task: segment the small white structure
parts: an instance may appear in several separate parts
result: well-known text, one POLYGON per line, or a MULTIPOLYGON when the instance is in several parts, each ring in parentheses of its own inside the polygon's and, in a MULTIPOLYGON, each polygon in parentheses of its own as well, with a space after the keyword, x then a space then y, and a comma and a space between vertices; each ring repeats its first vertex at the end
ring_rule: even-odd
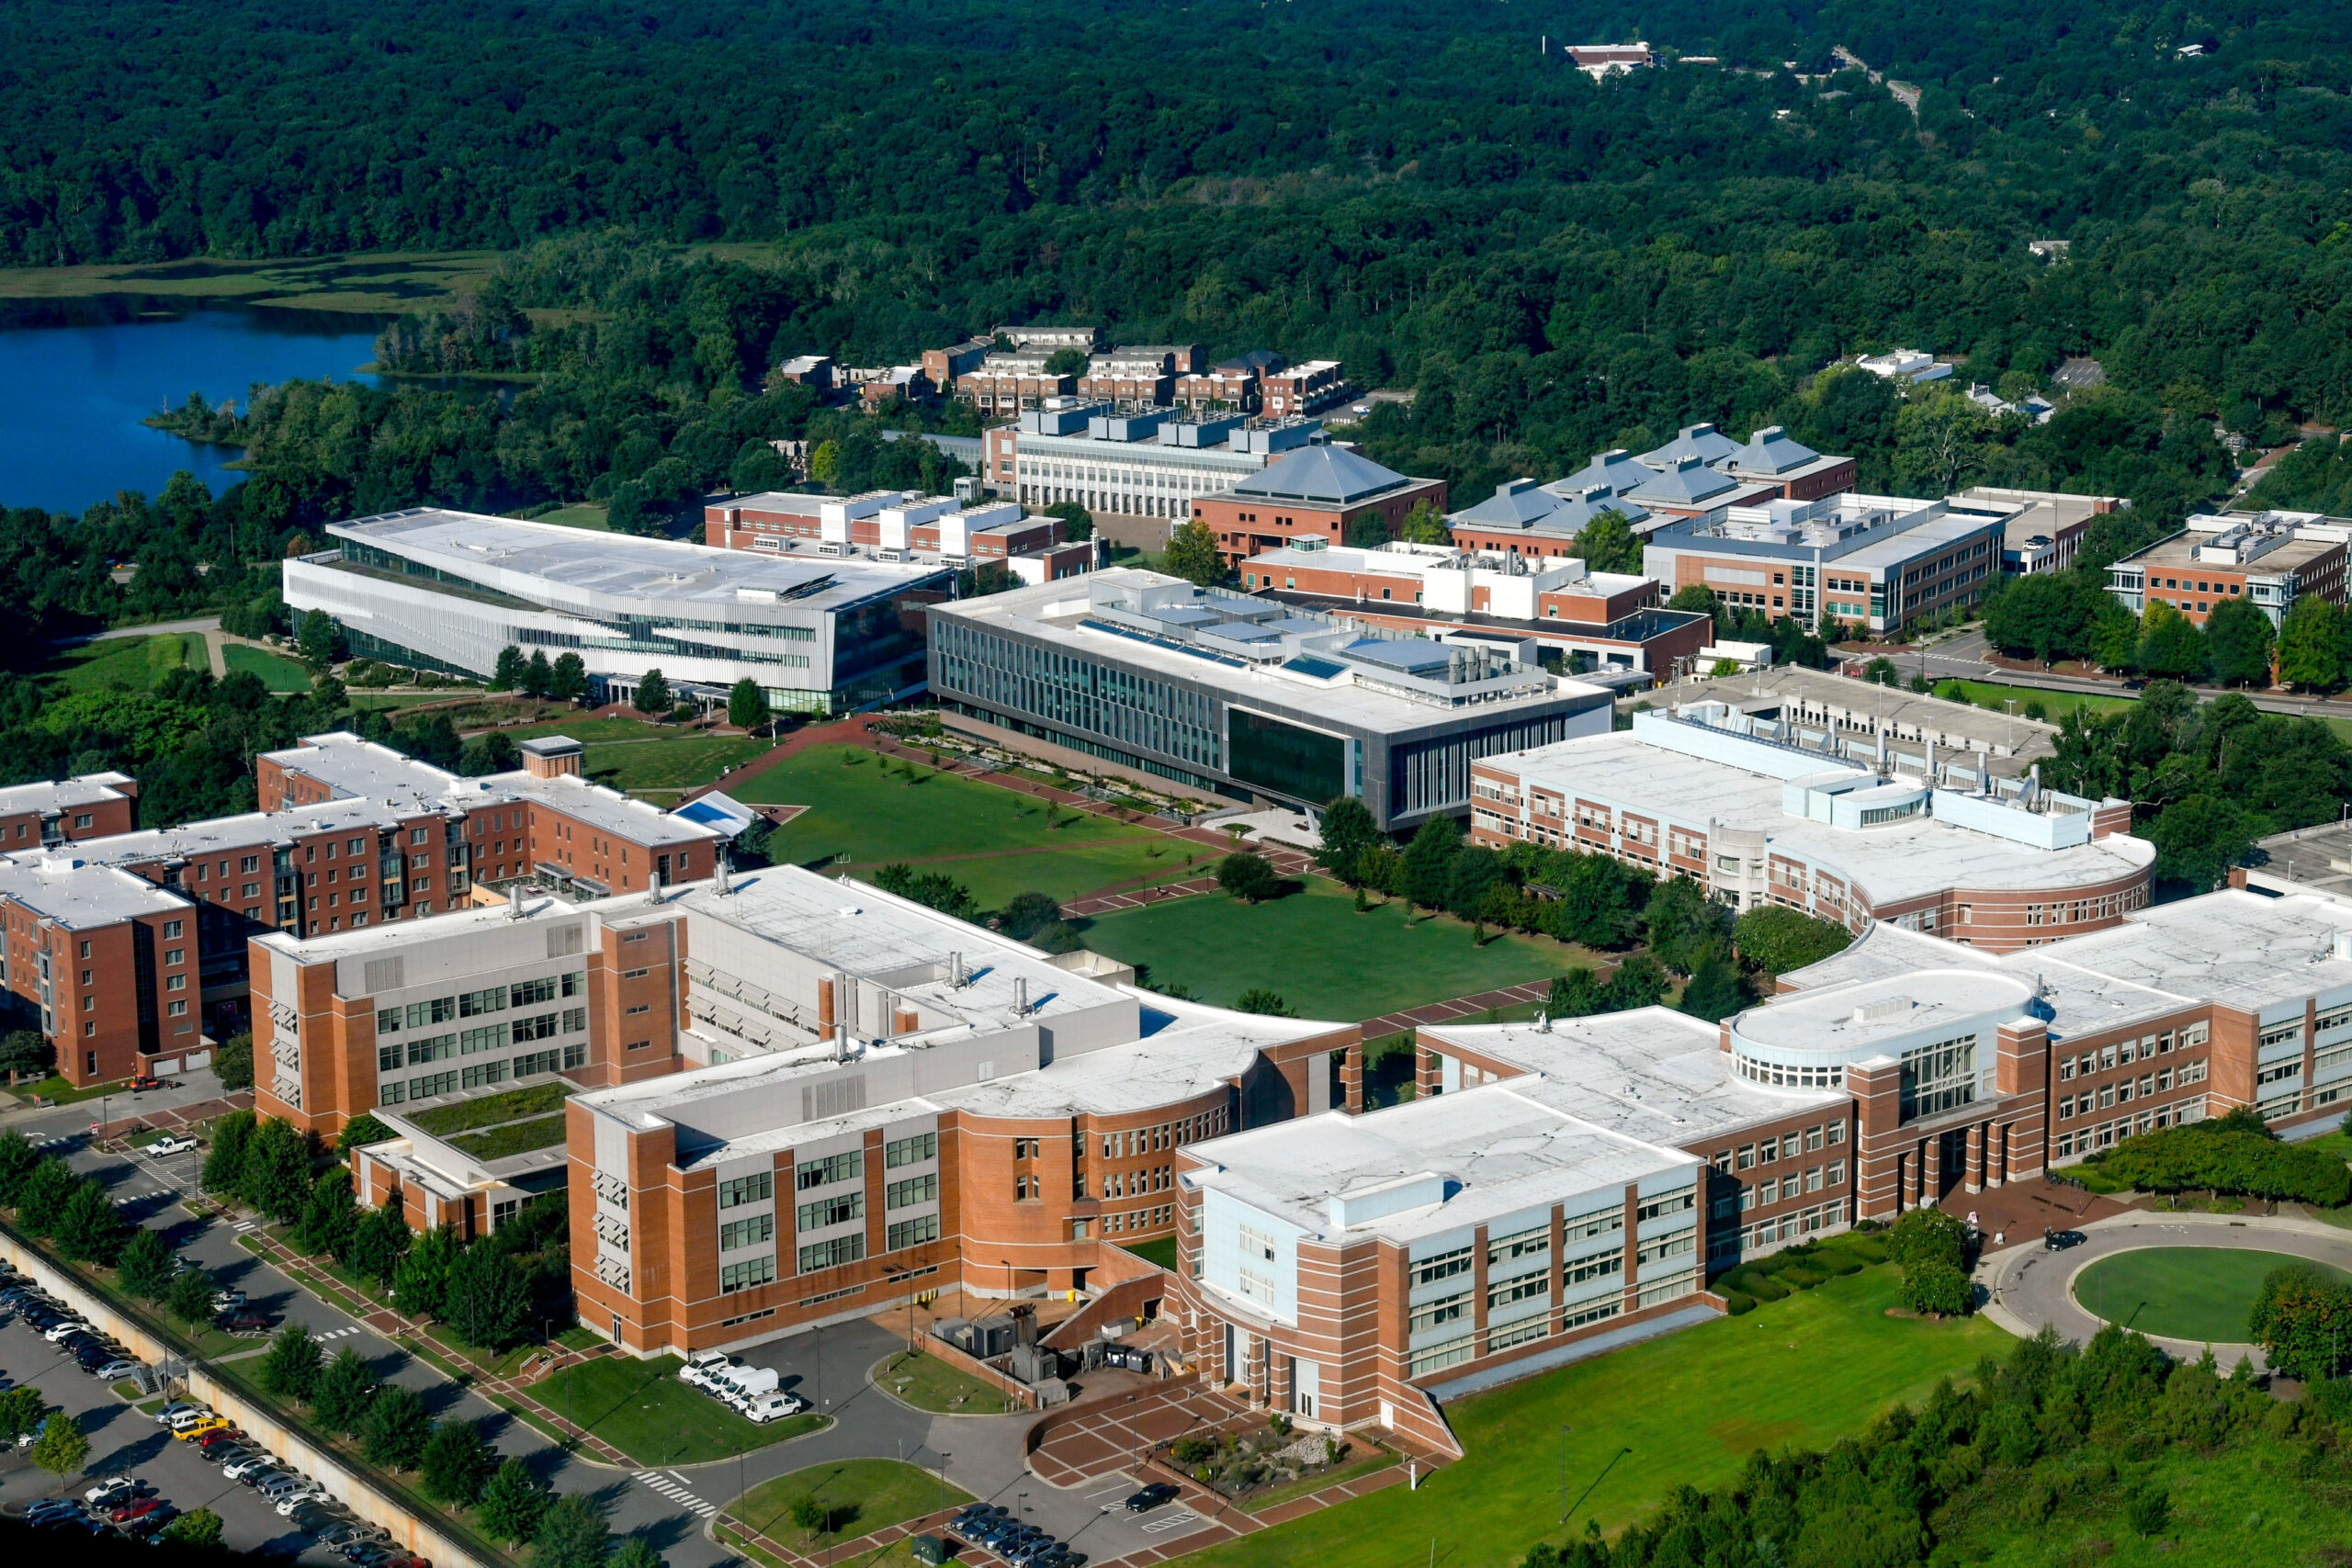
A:
POLYGON ((1929 353, 1899 347, 1883 355, 1860 356, 1856 362, 1860 368, 1883 378, 1915 385, 1950 378, 1952 372, 1951 366, 1938 362, 1929 353))

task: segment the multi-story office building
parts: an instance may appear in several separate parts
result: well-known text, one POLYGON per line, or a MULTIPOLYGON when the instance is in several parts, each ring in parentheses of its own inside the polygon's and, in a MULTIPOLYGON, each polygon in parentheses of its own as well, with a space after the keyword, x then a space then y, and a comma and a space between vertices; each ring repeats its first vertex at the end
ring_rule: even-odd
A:
POLYGON ((1382 637, 1265 599, 1201 588, 1156 573, 1115 568, 1067 585, 1048 584, 935 607, 932 614, 933 690, 948 719, 1001 741, 1231 798, 1277 800, 1317 809, 1341 794, 1360 797, 1382 827, 1395 829, 1468 808, 1471 765, 1479 758, 1609 728, 1612 710, 1605 690, 1555 678, 1495 649, 1382 637))
POLYGON ((832 713, 875 705, 920 690, 923 677, 920 606, 950 589, 952 576, 942 565, 861 559, 771 558, 762 551, 723 549, 437 510, 418 509, 329 525, 339 547, 284 563, 284 596, 296 613, 322 609, 343 624, 355 651, 410 665, 486 677, 506 646, 581 656, 598 700, 627 699, 646 670, 658 668, 682 695, 719 702, 739 679, 753 679, 775 710, 832 713))
POLYGON ((1607 854, 1662 875, 1692 878, 1736 909, 1778 904, 1862 931, 1882 920, 1943 933, 1959 942, 2002 953, 2115 924, 2147 904, 2154 846, 2132 835, 2129 801, 2083 799, 2041 787, 2036 775, 2006 779, 1979 753, 1941 751, 1934 739, 1848 734, 1788 717, 1762 720, 1725 703, 1706 702, 1634 713, 1632 728, 1479 761, 1473 768, 1472 839, 1498 849, 1518 840, 1607 854))
POLYGON ((2094 518, 2129 508, 2129 499, 1978 485, 1948 498, 1954 510, 1994 511, 2004 514, 2003 571, 2007 576, 2063 571, 2071 566, 2094 518))
POLYGON ((35 782, 0 788, 0 852, 15 852, 130 831, 136 825, 138 784, 129 776, 116 772, 103 772, 51 782, 35 782))
POLYGON ((1443 513, 1447 490, 1443 480, 1410 478, 1392 471, 1343 446, 1314 439, 1224 493, 1194 501, 1191 513, 1216 534, 1221 551, 1233 568, 1263 551, 1295 544, 1302 535, 1320 535, 1331 545, 1342 544, 1368 520, 1391 540, 1399 536, 1407 515, 1419 504, 1443 513))
POLYGON ((1999 581, 2005 516, 1953 510, 1947 502, 1848 494, 1810 502, 1770 501, 1759 506, 1733 506, 1665 524, 1645 537, 1644 570, 1671 593, 1688 586, 1706 586, 1725 603, 1812 624, 1826 615, 1876 633, 1890 632, 1951 607, 1975 604, 1999 581))
POLYGON ((1161 548, 1202 500, 1224 494, 1255 476, 1282 456, 1306 446, 1321 428, 1312 421, 1262 426, 1240 416, 1186 423, 1164 412, 1117 415, 1102 406, 1073 402, 1024 412, 1014 427, 990 431, 989 481, 1026 508, 1042 509, 1064 502, 1086 507, 1101 536, 1114 542, 1153 549, 1161 548))
POLYGON ((2252 601, 2277 626, 2299 597, 2314 596, 2340 605, 2345 601, 2346 541, 2352 539, 2352 519, 2274 511, 2258 513, 2197 514, 2188 518, 2183 530, 2109 566, 2110 592, 2137 615, 2154 601, 2165 601, 2199 626, 2225 600, 2239 596, 2252 601))
POLYGON ((1713 618, 1702 613, 1663 610, 1657 583, 1645 577, 1589 571, 1576 557, 1473 552, 1397 541, 1373 550, 1329 547, 1320 536, 1308 536, 1300 546, 1261 553, 1243 565, 1242 585, 1272 599, 1351 623, 1460 645, 1508 647, 1518 660, 1571 672, 1616 670, 1668 677, 1689 669, 1713 637, 1713 618))

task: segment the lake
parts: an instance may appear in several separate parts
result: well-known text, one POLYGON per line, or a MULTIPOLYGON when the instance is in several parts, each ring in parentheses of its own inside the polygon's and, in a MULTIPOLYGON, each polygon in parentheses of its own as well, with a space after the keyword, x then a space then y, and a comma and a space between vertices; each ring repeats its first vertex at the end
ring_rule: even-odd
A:
POLYGON ((198 391, 213 403, 232 398, 242 406, 252 385, 299 378, 368 380, 357 369, 371 360, 377 323, 368 318, 311 311, 222 307, 187 309, 187 302, 110 296, 88 300, 0 302, 0 504, 74 513, 124 489, 157 495, 175 470, 187 468, 218 493, 240 479, 223 466, 240 455, 236 450, 191 443, 143 425, 142 419, 198 391))

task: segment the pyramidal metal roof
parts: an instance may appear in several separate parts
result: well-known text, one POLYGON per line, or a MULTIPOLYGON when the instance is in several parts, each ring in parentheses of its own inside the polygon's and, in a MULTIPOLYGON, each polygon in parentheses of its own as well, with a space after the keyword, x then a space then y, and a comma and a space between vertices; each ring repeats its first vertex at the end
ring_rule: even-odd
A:
POLYGON ((1342 446, 1316 443, 1301 448, 1232 488, 1228 494, 1276 502, 1294 502, 1324 506, 1345 506, 1383 494, 1410 483, 1409 479, 1342 446))
POLYGON ((1674 439, 1656 449, 1642 455, 1639 461, 1655 468, 1669 468, 1681 459, 1694 457, 1703 463, 1713 464, 1740 451, 1739 444, 1722 434, 1713 424, 1703 423, 1681 428, 1674 439))
POLYGON ((1562 504, 1559 497, 1538 487, 1532 479, 1518 479, 1498 485, 1491 496, 1451 516, 1450 523, 1491 527, 1527 528, 1554 512, 1562 504))
POLYGON ((1748 443, 1733 453, 1726 467, 1735 471, 1777 474, 1789 472, 1817 460, 1820 454, 1787 434, 1783 427, 1776 425, 1760 428, 1752 434, 1748 443))
POLYGON ((1656 471, 1634 458, 1625 449, 1620 448, 1596 454, 1585 468, 1546 487, 1558 494, 1579 493, 1593 486, 1609 486, 1621 496, 1654 478, 1656 471))
POLYGON ((1665 472, 1650 472, 1645 481, 1629 493, 1627 499, 1643 503, 1657 502, 1670 505, 1693 504, 1737 487, 1737 481, 1708 467, 1694 457, 1685 457, 1665 472))

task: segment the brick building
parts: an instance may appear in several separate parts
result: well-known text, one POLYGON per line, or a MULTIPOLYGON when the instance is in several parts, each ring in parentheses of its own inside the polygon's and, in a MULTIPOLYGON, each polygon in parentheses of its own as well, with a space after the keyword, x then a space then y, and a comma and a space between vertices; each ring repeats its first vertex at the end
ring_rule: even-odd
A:
POLYGON ((1302 535, 1319 534, 1331 545, 1348 543, 1351 526, 1369 519, 1390 539, 1399 536, 1407 513, 1422 502, 1442 513, 1446 500, 1445 481, 1401 476, 1342 446, 1313 441, 1221 494, 1198 498, 1192 503, 1192 515, 1214 530, 1228 564, 1236 568, 1260 552, 1293 545, 1302 535))
POLYGON ((2345 602, 2346 541, 2352 538, 2352 520, 2303 513, 2262 512, 2189 516, 2182 531, 2109 566, 2110 592, 2137 615, 2152 602, 2165 601, 2199 626, 2224 601, 2236 596, 2249 599, 2278 626, 2299 597, 2314 596, 2338 605, 2345 602))
POLYGON ((0 856, 0 993, 6 998, 6 1027, 39 1032, 53 1048, 58 1071, 78 1087, 128 1077, 198 1042, 198 975, 196 910, 188 901, 122 869, 90 863, 61 848, 0 856))
POLYGON ((2148 904, 2154 846, 2132 835, 2129 802, 2076 798, 2041 786, 2037 777, 2002 778, 1982 754, 1939 752, 1935 739, 1842 734, 1788 716, 1766 720, 1718 701, 1634 713, 1632 729, 1482 760, 1473 766, 1472 840, 1499 849, 1516 841, 1607 854, 1665 876, 1688 876, 1738 910, 1776 903, 1863 931, 1878 921, 1941 932, 1960 942, 2003 953, 2116 924, 2148 904))
POLYGON ((51 847, 76 840, 128 832, 136 827, 138 784, 130 776, 110 771, 51 782, 36 782, 0 788, 0 853, 51 847))

